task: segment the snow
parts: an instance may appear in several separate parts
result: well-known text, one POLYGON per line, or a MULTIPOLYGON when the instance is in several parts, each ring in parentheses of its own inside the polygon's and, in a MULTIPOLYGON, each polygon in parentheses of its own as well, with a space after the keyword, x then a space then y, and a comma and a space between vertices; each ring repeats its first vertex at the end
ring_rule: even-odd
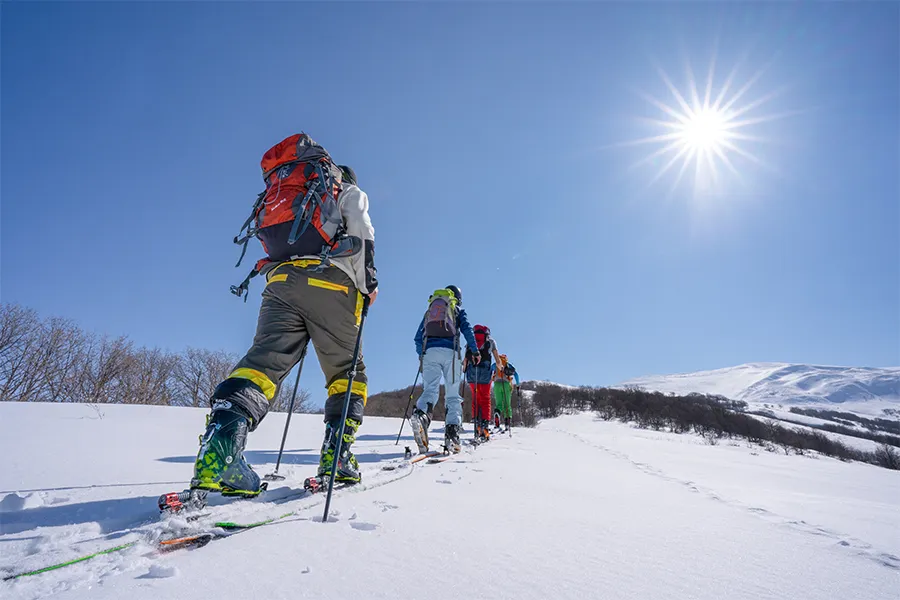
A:
POLYGON ((617 387, 638 387, 646 390, 685 395, 690 393, 717 394, 735 400, 745 401, 753 407, 765 405, 793 405, 852 412, 862 415, 885 417, 883 409, 900 409, 900 367, 879 368, 823 366, 781 363, 750 363, 733 367, 692 373, 642 377, 624 382, 617 387))
MULTIPOLYGON (((297 512, 277 524, 247 531, 200 549, 153 556, 147 543, 47 573, 0 584, 0 598, 141 599, 175 598, 194 593, 207 597, 324 598, 426 598, 433 600, 468 598, 755 599, 896 599, 900 576, 900 473, 864 464, 770 452, 741 443, 709 445, 700 438, 640 430, 585 414, 544 421, 534 430, 519 429, 443 463, 382 471, 381 464, 401 459, 408 435, 395 447, 398 419, 366 418, 354 448, 365 470, 364 488, 335 495, 330 523, 321 523, 321 497, 273 502, 314 471, 322 432, 321 416, 295 415, 280 471, 288 480, 258 501, 239 501, 210 509, 237 521, 297 512)), ((7 425, 0 447, 6 460, 0 475, 0 570, 5 574, 38 567, 141 538, 133 528, 152 536, 176 525, 155 519, 156 495, 182 488, 189 475, 206 411, 163 407, 70 405, 0 403, 0 418, 7 425)), ((261 474, 273 470, 285 416, 273 414, 251 436, 247 455, 261 474)), ((432 437, 439 437, 442 424, 435 423, 432 437)))

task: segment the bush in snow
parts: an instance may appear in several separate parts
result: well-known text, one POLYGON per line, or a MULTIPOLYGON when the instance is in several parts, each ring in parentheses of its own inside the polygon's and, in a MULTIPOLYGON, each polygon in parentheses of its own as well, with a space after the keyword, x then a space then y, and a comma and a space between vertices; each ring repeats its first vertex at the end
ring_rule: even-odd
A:
POLYGON ((725 397, 696 394, 676 396, 634 388, 619 389, 584 387, 575 388, 540 382, 525 382, 522 387, 533 391, 532 401, 541 418, 550 418, 569 413, 593 411, 602 419, 634 423, 637 427, 681 433, 696 433, 714 445, 722 438, 745 439, 752 443, 763 445, 768 450, 780 449, 787 454, 805 454, 812 451, 844 460, 856 460, 891 468, 897 455, 896 450, 887 445, 875 453, 862 451, 847 446, 821 432, 776 425, 745 412, 746 403, 730 401, 725 397), (893 454, 884 448, 891 448, 893 454))
POLYGON ((895 447, 885 444, 883 444, 877 448, 874 454, 878 465, 889 469, 900 470, 900 453, 895 447))

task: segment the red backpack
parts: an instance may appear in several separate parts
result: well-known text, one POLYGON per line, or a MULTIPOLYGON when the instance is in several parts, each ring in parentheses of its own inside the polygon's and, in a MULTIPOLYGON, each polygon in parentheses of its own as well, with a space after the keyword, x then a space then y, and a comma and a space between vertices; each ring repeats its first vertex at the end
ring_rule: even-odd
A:
POLYGON ((325 149, 304 132, 290 136, 267 151, 260 162, 266 190, 259 194, 250 214, 233 242, 243 246, 237 266, 243 261, 250 238, 258 237, 268 257, 257 262, 256 267, 240 286, 232 286, 231 291, 240 297, 247 289, 250 281, 268 262, 281 262, 297 256, 319 255, 326 266, 330 257, 352 255, 362 246, 343 236, 344 229, 338 201, 341 183, 341 172, 325 149))

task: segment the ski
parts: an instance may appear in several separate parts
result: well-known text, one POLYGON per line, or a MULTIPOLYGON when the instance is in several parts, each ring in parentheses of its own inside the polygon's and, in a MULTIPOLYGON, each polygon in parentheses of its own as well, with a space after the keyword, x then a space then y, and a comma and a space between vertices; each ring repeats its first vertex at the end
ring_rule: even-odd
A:
POLYGON ((214 539, 214 533, 205 532, 203 533, 166 539, 162 540, 157 543, 157 550, 162 553, 165 553, 187 548, 199 548, 204 546, 214 539))
POLYGON ((414 464, 426 459, 440 454, 440 452, 434 451, 430 451, 423 454, 419 454, 409 458, 409 457, 402 459, 396 464, 389 464, 382 467, 382 470, 391 471, 395 470, 399 468, 403 468, 411 464, 414 464))
MULTIPOLYGON (((217 521, 207 528, 192 532, 181 531, 176 535, 151 542, 147 538, 147 532, 141 532, 140 527, 131 531, 142 536, 141 539, 103 549, 72 559, 33 570, 1 576, 3 581, 9 581, 28 576, 32 576, 67 567, 105 555, 122 551, 148 542, 152 543, 156 553, 162 554, 184 549, 194 549, 201 548, 213 541, 263 526, 276 523, 310 509, 321 504, 317 502, 301 506, 293 510, 274 517, 249 523, 242 523, 230 521, 217 521)), ((208 511, 194 513, 196 506, 185 503, 185 499, 190 500, 190 489, 183 492, 174 492, 160 496, 159 502, 162 506, 170 503, 177 506, 176 499, 183 505, 176 511, 163 511, 163 515, 184 513, 187 508, 186 518, 189 523, 211 515, 208 511)), ((367 484, 340 483, 335 486, 335 491, 357 489, 363 491, 379 487, 403 479, 412 474, 411 470, 383 481, 367 484)), ((305 489, 293 490, 288 495, 272 500, 272 504, 295 501, 327 489, 327 485, 322 485, 324 478, 320 478, 318 490, 305 489)), ((209 493, 201 495, 205 501, 209 493)))
POLYGON ((430 459, 437 456, 439 456, 443 453, 439 451, 430 451, 423 454, 418 455, 409 462, 416 463, 425 460, 430 459))
POLYGON ((3 577, 3 581, 9 581, 24 577, 37 575, 69 566, 92 559, 99 556, 109 554, 130 548, 138 543, 136 540, 135 541, 109 548, 57 564, 38 569, 5 576, 3 577))
POLYGON ((445 456, 429 458, 426 462, 428 464, 434 464, 443 462, 455 457, 455 455, 451 454, 445 456))

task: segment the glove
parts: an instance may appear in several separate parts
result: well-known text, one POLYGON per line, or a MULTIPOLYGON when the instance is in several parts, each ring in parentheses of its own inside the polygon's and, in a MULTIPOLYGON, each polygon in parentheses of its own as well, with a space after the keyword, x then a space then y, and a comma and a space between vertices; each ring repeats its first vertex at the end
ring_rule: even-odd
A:
POLYGON ((474 365, 478 365, 481 361, 481 357, 480 353, 476 353, 472 354, 472 364, 474 365))

